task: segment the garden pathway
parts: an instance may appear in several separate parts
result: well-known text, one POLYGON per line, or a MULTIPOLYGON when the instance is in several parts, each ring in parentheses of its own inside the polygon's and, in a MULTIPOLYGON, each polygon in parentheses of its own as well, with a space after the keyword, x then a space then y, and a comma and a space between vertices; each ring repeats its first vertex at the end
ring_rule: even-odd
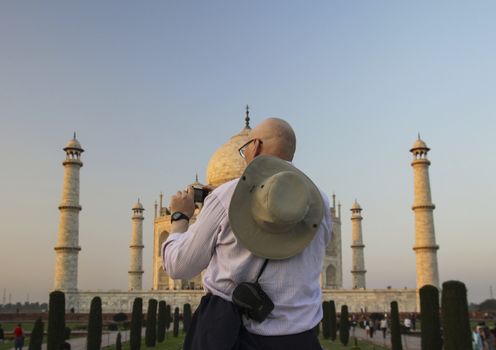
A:
MULTIPOLYGON (((350 340, 354 335, 359 339, 367 340, 375 344, 391 348, 391 342, 390 333, 387 334, 385 339, 383 339, 382 332, 378 331, 374 332, 374 337, 372 338, 368 337, 365 330, 360 328, 356 328, 353 336, 353 329, 350 330, 350 340)), ((420 336, 414 336, 402 335, 402 340, 403 350, 421 350, 421 341, 420 336)))
MULTIPOLYGON (((112 331, 114 332, 109 332, 102 334, 102 348, 113 345, 115 344, 117 336, 118 331, 112 331)), ((86 350, 86 337, 80 337, 78 338, 74 338, 67 340, 71 345, 71 350, 86 350)), ((129 337, 129 331, 121 331, 121 341, 123 342, 128 341, 129 337)), ((42 345, 42 350, 47 350, 46 343, 42 345)), ((8 350, 16 350, 12 348, 8 350)), ((29 344, 25 344, 26 347, 29 344)))

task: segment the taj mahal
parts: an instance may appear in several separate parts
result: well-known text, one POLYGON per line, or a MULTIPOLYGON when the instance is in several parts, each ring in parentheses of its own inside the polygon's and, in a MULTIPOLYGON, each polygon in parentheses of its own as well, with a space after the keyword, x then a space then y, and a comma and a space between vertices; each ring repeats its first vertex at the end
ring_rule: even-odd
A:
MULTIPOLYGON (((78 254, 82 249, 79 245, 79 213, 82 209, 79 202, 80 188, 80 170, 83 165, 82 156, 84 151, 75 134, 64 148, 67 157, 63 160, 64 174, 61 199, 59 207, 60 215, 55 253, 54 290, 62 290, 66 295, 66 308, 83 313, 89 312, 92 297, 99 296, 102 300, 103 312, 130 312, 135 297, 142 297, 145 308, 149 299, 164 300, 173 307, 189 303, 195 308, 204 294, 201 274, 189 280, 175 280, 169 277, 161 264, 161 246, 171 232, 171 213, 164 203, 162 193, 154 206, 153 257, 151 262, 152 272, 152 285, 144 287, 142 282, 143 268, 143 230, 144 208, 140 200, 132 206, 130 250, 130 260, 128 274, 128 290, 122 291, 115 290, 103 291, 86 290, 78 288, 78 254)), ((413 248, 416 255, 416 289, 366 289, 365 247, 362 232, 362 209, 356 199, 350 209, 351 213, 352 286, 344 289, 343 282, 341 230, 342 208, 333 193, 330 210, 333 222, 333 232, 322 267, 321 280, 323 300, 334 300, 338 309, 344 304, 348 305, 350 312, 383 312, 389 309, 390 301, 397 301, 401 312, 419 312, 418 289, 427 284, 439 287, 437 251, 440 247, 436 244, 433 214, 435 208, 431 198, 428 155, 429 149, 419 136, 410 150, 413 157, 411 164, 413 171, 414 197, 412 208, 415 218, 415 240, 413 248)), ((245 161, 239 156, 238 148, 248 141, 250 126, 250 115, 247 107, 244 127, 214 152, 208 163, 206 174, 206 184, 216 186, 239 177, 245 169, 245 161)), ((197 204, 192 224, 201 209, 201 204, 197 204)), ((197 179, 192 186, 203 186, 197 179)))

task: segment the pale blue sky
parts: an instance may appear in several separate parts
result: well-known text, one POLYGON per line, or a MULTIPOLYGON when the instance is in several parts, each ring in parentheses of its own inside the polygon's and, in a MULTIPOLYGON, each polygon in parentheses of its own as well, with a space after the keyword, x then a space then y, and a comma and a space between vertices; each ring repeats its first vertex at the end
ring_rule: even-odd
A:
POLYGON ((343 205, 343 258, 345 287, 350 287, 350 205, 356 197, 364 209, 363 225, 368 288, 415 286, 415 267, 412 201, 413 184, 409 150, 419 131, 431 149, 431 176, 441 280, 458 279, 467 283, 471 302, 489 298, 489 285, 496 285, 494 274, 494 224, 496 132, 496 2, 426 1, 409 2, 383 1, 250 1, 187 1, 5 1, 0 2, 0 195, 0 264, 0 287, 13 295, 11 300, 47 300, 47 290, 52 287, 62 174, 63 147, 75 130, 85 151, 81 176, 80 252, 79 287, 83 289, 127 289, 131 207, 139 195, 145 206, 144 287, 151 287, 151 261, 153 204, 161 190, 168 196, 193 181, 197 170, 203 182, 207 163, 214 150, 242 128, 245 104, 252 106, 252 125, 271 115, 286 118, 293 126, 299 139, 295 163, 330 195, 334 190, 343 205))

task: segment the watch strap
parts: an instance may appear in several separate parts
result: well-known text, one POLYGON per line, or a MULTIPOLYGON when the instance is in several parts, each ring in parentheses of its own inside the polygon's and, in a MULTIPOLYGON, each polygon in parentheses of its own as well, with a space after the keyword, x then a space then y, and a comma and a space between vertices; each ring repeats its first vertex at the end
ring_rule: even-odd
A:
POLYGON ((190 218, 188 216, 181 212, 174 212, 171 216, 171 223, 175 221, 183 220, 183 219, 189 222, 190 218))

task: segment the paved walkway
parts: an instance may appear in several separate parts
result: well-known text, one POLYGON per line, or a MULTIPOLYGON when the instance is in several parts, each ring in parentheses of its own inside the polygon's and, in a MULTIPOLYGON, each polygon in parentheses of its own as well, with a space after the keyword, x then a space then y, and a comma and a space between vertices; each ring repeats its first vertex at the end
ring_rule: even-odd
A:
MULTIPOLYGON (((350 332, 350 345, 352 345, 354 337, 361 340, 366 340, 373 343, 387 348, 391 348, 391 344, 390 333, 387 334, 385 340, 382 335, 382 332, 378 331, 374 332, 374 337, 372 338, 368 337, 365 330, 357 327, 355 330, 351 329, 350 332)), ((404 350, 421 350, 421 344, 420 336, 412 336, 402 335, 402 344, 404 350)), ((118 331, 104 333, 102 336, 102 348, 110 346, 115 344, 118 331)), ((71 350, 86 350, 86 337, 69 339, 69 343, 71 344, 71 350)), ((129 340, 129 331, 121 331, 121 340, 123 343, 129 340)), ((46 343, 42 345, 42 350, 46 350, 46 343)), ((15 350, 12 348, 8 350, 15 350)), ((25 344, 26 347, 29 344, 25 344)))
MULTIPOLYGON (((354 336, 353 334, 353 330, 350 331, 350 338, 355 336, 359 339, 367 340, 375 344, 383 346, 391 349, 391 342, 390 333, 386 334, 386 338, 384 339, 381 331, 375 331, 373 338, 368 337, 365 330, 361 328, 356 328, 354 336)), ((421 350, 421 340, 420 336, 414 336, 402 335, 402 345, 404 350, 421 350)))
MULTIPOLYGON (((115 344, 118 332, 116 330, 111 332, 107 332, 102 334, 102 341, 101 348, 107 347, 115 344)), ((86 350, 86 343, 87 337, 81 337, 79 338, 74 338, 67 340, 71 345, 71 350, 86 350)), ((121 341, 123 342, 128 341, 129 337, 129 331, 121 331, 121 341)), ((42 350, 46 350, 47 348, 46 343, 42 345, 42 350)), ((25 343, 25 347, 29 346, 25 343)), ((12 348, 8 350, 16 350, 12 348)))

